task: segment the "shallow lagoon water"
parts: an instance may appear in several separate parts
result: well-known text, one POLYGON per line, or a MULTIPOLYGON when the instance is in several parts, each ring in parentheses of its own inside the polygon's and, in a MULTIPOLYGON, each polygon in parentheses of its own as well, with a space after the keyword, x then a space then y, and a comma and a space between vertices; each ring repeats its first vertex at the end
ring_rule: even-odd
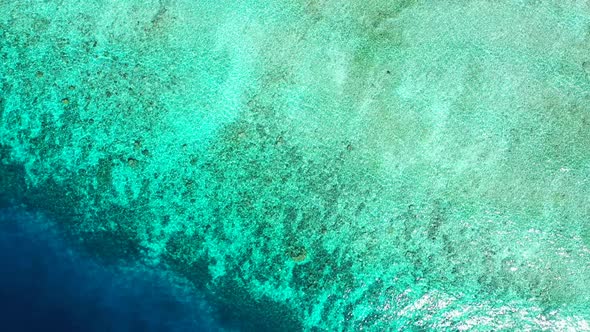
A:
POLYGON ((188 289, 203 295, 226 325, 246 331, 431 330, 588 330, 590 291, 590 192, 590 7, 586 1, 372 1, 367 3, 340 1, 86 1, 65 0, 58 3, 39 1, 4 1, 0 3, 0 196, 51 217, 72 251, 93 257, 108 267, 129 264, 159 270, 186 281, 188 289))

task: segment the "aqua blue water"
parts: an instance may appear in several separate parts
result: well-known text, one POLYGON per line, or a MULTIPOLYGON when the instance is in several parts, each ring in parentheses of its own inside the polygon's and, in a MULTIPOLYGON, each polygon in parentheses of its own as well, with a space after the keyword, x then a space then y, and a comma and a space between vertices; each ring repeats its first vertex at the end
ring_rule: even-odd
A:
MULTIPOLYGON (((153 271, 178 292, 205 300, 222 326, 244 331, 523 330, 590 331, 590 4, 584 0, 379 0, 365 1, 325 0, 93 0, 31 1, 0 0, 0 200, 48 215, 68 251, 87 259, 99 269, 126 272, 108 277, 136 295, 153 287, 125 278, 153 271)), ((139 307, 156 327, 170 319, 155 306, 139 307)), ((180 318, 201 320, 200 316, 176 299, 180 318)), ((137 307, 130 298, 117 309, 137 307)), ((105 313, 119 323, 118 313, 105 313)))

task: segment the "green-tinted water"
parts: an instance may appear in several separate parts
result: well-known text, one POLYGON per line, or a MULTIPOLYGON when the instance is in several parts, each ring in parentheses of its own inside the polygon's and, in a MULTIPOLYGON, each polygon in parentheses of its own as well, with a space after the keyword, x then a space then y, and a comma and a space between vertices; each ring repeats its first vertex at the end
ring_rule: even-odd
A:
POLYGON ((586 1, 295 1, 94 0, 49 2, 0 0, 0 193, 18 198, 29 205, 64 218, 63 227, 84 250, 111 262, 121 259, 168 267, 186 277, 243 323, 243 330, 383 331, 400 329, 499 330, 590 330, 590 4, 586 1))

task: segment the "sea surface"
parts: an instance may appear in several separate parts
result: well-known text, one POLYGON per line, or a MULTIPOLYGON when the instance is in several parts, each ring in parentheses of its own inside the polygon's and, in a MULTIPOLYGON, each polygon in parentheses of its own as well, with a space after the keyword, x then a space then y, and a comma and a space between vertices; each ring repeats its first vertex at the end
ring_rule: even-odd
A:
POLYGON ((127 265, 121 266, 105 265, 90 257, 77 254, 60 235, 54 224, 41 214, 11 207, 0 209, 0 317, 3 331, 58 331, 62 332, 97 331, 231 331, 215 321, 215 308, 209 305, 198 293, 187 291, 186 286, 154 269, 150 270, 141 267, 127 265))
POLYGON ((590 2, 583 0, 226 0, 0 0, 0 237, 2 318, 17 332, 52 326, 51 330, 98 331, 590 331, 590 2))

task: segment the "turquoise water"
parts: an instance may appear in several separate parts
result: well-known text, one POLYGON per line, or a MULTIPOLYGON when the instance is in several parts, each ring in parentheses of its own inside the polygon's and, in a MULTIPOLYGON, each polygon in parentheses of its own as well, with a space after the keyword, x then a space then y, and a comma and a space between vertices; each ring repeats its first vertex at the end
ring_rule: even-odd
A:
POLYGON ((52 216, 74 250, 91 255, 107 265, 132 264, 165 271, 188 282, 194 291, 203 293, 225 323, 245 331, 522 330, 590 330, 590 189, 590 5, 585 1, 315 1, 201 1, 179 0, 141 1, 5 1, 0 1, 0 197, 52 216))

